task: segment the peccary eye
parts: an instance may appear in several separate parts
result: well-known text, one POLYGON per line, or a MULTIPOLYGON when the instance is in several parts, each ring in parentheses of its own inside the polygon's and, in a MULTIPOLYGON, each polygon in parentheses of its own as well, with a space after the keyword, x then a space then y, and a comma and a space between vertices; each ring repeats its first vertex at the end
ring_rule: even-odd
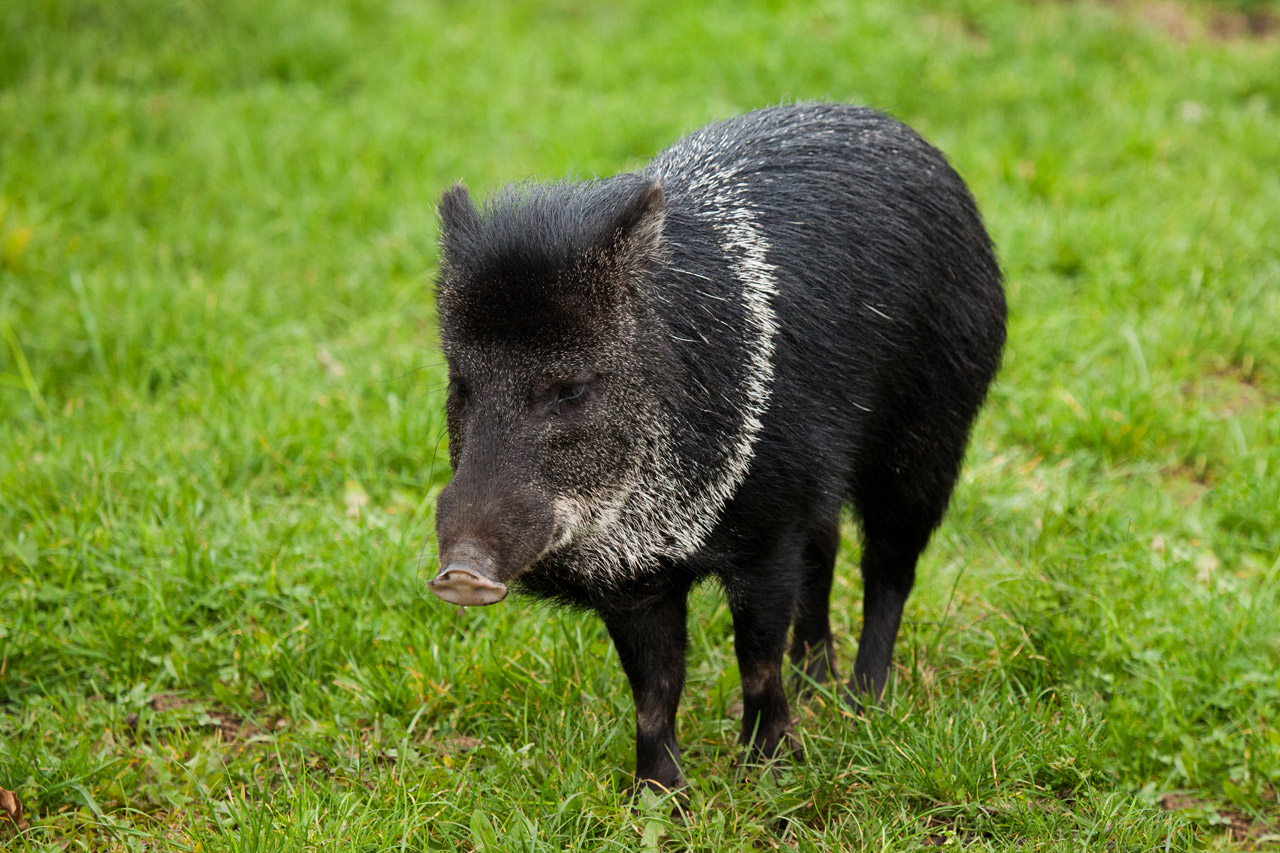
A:
POLYGON ((572 407, 578 404, 584 397, 591 384, 587 382, 576 382, 555 386, 550 410, 553 414, 560 415, 564 407, 572 407))
POLYGON ((456 378, 450 379, 448 390, 449 395, 459 401, 464 401, 469 398, 470 392, 469 385, 463 380, 456 378))
POLYGON ((569 386, 562 387, 557 391, 556 400, 557 404, 566 402, 577 399, 586 392, 588 385, 585 383, 569 386))

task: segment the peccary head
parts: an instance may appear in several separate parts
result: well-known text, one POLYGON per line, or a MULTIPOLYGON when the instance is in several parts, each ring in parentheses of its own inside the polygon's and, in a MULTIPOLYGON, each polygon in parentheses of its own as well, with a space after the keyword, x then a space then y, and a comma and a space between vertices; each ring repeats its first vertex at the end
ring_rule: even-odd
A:
POLYGON ((440 200, 442 263, 437 289, 441 339, 450 374, 446 411, 453 479, 437 500, 437 527, 441 572, 430 584, 437 597, 461 605, 491 604, 505 597, 508 584, 539 561, 604 525, 633 488, 647 453, 651 455, 657 403, 646 389, 663 363, 662 342, 642 295, 646 276, 661 257, 665 203, 661 185, 636 176, 623 176, 598 183, 515 187, 502 190, 479 211, 462 185, 454 186, 440 200))

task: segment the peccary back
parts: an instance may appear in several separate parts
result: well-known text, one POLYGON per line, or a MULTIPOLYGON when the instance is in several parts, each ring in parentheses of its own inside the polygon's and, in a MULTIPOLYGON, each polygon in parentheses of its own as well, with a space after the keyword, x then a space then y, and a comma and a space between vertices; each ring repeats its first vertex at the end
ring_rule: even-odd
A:
POLYGON ((835 105, 800 104, 759 111, 709 126, 679 141, 640 172, 586 184, 519 185, 496 193, 481 212, 459 186, 441 200, 443 261, 438 288, 442 343, 451 371, 448 417, 454 480, 440 496, 437 518, 442 569, 431 589, 449 602, 486 605, 504 597, 508 586, 600 612, 614 639, 637 701, 637 779, 668 788, 681 784, 673 722, 684 672, 685 599, 692 584, 713 575, 725 586, 733 615, 744 694, 744 742, 771 755, 792 738, 780 667, 792 627, 791 658, 815 682, 835 673, 827 610, 842 507, 851 504, 863 531, 864 625, 850 686, 862 701, 877 701, 884 688, 904 601, 913 583, 916 561, 946 509, 974 418, 1000 362, 1006 307, 997 262, 971 195, 941 154, 903 125, 871 110, 835 105))

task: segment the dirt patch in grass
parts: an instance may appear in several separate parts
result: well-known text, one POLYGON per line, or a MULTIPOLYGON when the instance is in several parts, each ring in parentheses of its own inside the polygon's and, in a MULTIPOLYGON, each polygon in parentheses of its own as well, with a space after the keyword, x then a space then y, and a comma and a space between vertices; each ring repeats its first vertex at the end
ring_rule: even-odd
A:
MULTIPOLYGON (((160 729, 168 728, 171 721, 181 725, 193 725, 213 729, 218 732, 223 742, 230 744, 243 744, 257 737, 270 734, 286 726, 288 721, 281 717, 270 717, 265 725, 250 722, 230 711, 218 708, 208 709, 200 700, 178 694, 157 694, 148 701, 148 708, 160 717, 152 722, 160 729)), ((136 731, 139 725, 139 714, 131 713, 125 718, 130 730, 136 731)), ((265 700, 265 696, 256 695, 252 698, 265 700)))
POLYGON ((1241 378, 1238 374, 1213 374, 1203 377, 1201 384, 1204 401, 1220 416, 1230 418, 1250 410, 1265 407, 1272 401, 1264 388, 1255 382, 1241 378))
POLYGON ((459 735, 447 735, 430 739, 429 744, 442 754, 453 755, 469 752, 480 748, 484 743, 483 739, 459 735))
POLYGON ((942 847, 957 843, 965 845, 991 839, 991 833, 976 833, 966 830, 959 821, 953 818, 935 816, 931 816, 925 821, 931 833, 922 840, 923 847, 942 847))
POLYGON ((1220 40, 1262 39, 1280 36, 1280 15, 1266 9, 1259 9, 1246 12, 1236 12, 1221 10, 1214 10, 1209 19, 1209 31, 1212 36, 1220 40))
POLYGON ((1251 364, 1246 368, 1234 365, 1208 367, 1203 373, 1180 384, 1179 391, 1187 405, 1193 405, 1220 419, 1230 419, 1245 415, 1270 411, 1273 407, 1280 406, 1280 389, 1251 364))
MULTIPOLYGON (((1280 36, 1280 15, 1269 9, 1256 9, 1245 11, 1213 9, 1203 16, 1184 4, 1170 0, 1137 5, 1138 16, 1144 24, 1160 31, 1173 40, 1183 44, 1196 39, 1210 39, 1222 42, 1269 39, 1280 36)), ((1119 2, 1114 5, 1124 6, 1129 4, 1119 2)))
POLYGON ((1205 457, 1198 457, 1194 464, 1181 464, 1164 468, 1161 473, 1165 480, 1164 487, 1177 503, 1183 507, 1191 507, 1212 489, 1214 483, 1205 457))
POLYGON ((959 14, 930 14, 923 17, 923 24, 936 35, 954 41, 962 41, 980 52, 985 52, 990 46, 989 39, 977 22, 971 16, 959 14))
POLYGON ((1219 808, 1210 801, 1183 794, 1165 794, 1160 799, 1160 804, 1166 811, 1183 813, 1205 819, 1210 823, 1220 827, 1226 832, 1233 843, 1249 845, 1244 849, 1271 849, 1271 843, 1280 842, 1280 822, 1271 822, 1259 820, 1234 810, 1219 808), (1266 848, 1258 847, 1257 844, 1265 844, 1266 848))

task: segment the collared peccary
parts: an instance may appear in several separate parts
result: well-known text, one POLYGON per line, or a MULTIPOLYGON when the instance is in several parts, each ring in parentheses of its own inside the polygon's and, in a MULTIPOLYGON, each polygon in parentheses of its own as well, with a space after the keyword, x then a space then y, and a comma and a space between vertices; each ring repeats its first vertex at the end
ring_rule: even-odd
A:
POLYGON ((494 604, 513 586, 527 594, 595 610, 604 619, 632 688, 636 710, 638 783, 668 788, 683 785, 674 723, 685 672, 687 593, 711 576, 723 584, 731 610, 743 691, 742 742, 769 756, 793 744, 781 669, 791 627, 790 657, 818 682, 835 673, 828 609, 842 507, 850 504, 861 523, 864 622, 850 684, 853 695, 875 702, 885 687, 904 602, 912 586, 918 557, 946 509, 974 418, 1001 359, 1006 312, 1000 272, 974 201, 944 157, 907 127, 872 110, 838 105, 800 104, 766 109, 708 126, 679 141, 638 172, 585 183, 521 184, 501 189, 479 210, 460 184, 441 199, 442 261, 437 291, 441 338, 451 378, 446 406, 453 479, 438 498, 437 527, 441 570, 430 586, 441 599, 461 605, 494 604))

